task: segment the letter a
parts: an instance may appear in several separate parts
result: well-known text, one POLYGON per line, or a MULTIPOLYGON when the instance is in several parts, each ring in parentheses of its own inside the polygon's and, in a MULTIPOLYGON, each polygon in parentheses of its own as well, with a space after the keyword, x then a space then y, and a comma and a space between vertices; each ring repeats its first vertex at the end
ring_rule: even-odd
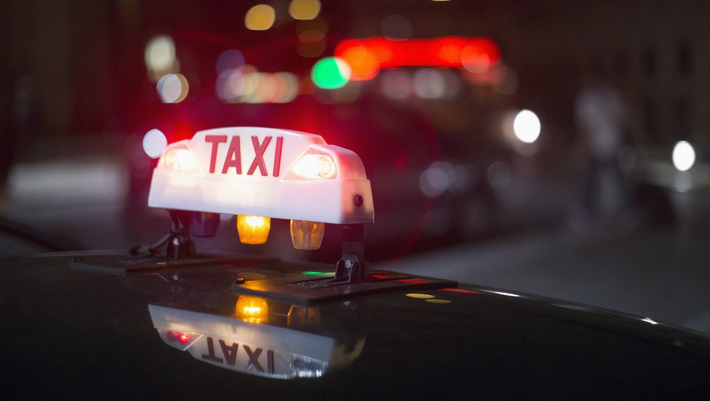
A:
POLYGON ((238 175, 242 174, 241 158, 240 145, 240 136, 233 136, 231 140, 227 154, 223 165, 222 174, 227 174, 229 167, 235 167, 238 175))

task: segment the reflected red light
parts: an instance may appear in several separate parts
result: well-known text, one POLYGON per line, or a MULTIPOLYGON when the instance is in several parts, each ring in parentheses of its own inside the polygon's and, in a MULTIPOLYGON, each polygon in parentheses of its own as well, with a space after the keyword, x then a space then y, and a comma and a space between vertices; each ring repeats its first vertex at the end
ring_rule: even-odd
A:
POLYGON ((410 279, 401 279, 396 281, 399 282, 411 284, 422 284, 426 283, 426 281, 410 279))
POLYGON ((468 294, 480 294, 479 292, 475 291, 460 289, 441 289, 441 291, 445 291, 450 292, 468 294))
POLYGON ((463 68, 468 64, 477 69, 490 66, 496 65, 500 62, 501 54, 499 47, 490 39, 478 37, 446 37, 431 39, 414 39, 393 41, 383 37, 375 37, 366 39, 345 39, 336 46, 335 56, 344 59, 352 67, 354 79, 359 80, 372 79, 381 68, 398 68, 408 66, 424 66, 454 68, 463 68))
POLYGON ((182 333, 178 333, 176 337, 179 342, 183 344, 187 344, 190 340, 190 337, 186 334, 182 333))

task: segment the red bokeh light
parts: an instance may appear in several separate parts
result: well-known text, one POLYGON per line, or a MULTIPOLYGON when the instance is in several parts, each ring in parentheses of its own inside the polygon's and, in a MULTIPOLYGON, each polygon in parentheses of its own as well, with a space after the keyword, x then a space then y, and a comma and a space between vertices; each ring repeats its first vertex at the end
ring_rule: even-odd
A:
POLYGON ((456 37, 452 36, 432 39, 415 39, 394 41, 383 37, 376 37, 365 39, 345 39, 336 46, 335 56, 343 59, 350 65, 353 72, 352 79, 357 80, 366 80, 374 78, 380 69, 395 68, 410 66, 424 66, 450 68, 486 69, 499 63, 501 58, 501 53, 497 44, 488 38, 476 37, 456 37))

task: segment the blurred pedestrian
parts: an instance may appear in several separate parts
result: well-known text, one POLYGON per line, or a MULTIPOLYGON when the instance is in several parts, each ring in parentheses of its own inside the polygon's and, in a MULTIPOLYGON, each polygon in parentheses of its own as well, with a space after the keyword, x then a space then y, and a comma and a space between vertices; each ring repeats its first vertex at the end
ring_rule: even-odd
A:
POLYGON ((581 199, 584 220, 588 223, 599 216, 605 193, 602 188, 609 187, 614 189, 607 198, 619 214, 623 223, 629 225, 633 225, 633 201, 629 185, 620 164, 621 152, 627 141, 626 132, 627 107, 620 93, 612 86, 600 78, 600 74, 588 73, 584 77, 582 90, 577 95, 574 111, 576 124, 581 136, 581 141, 586 161, 586 167, 583 176, 581 199))

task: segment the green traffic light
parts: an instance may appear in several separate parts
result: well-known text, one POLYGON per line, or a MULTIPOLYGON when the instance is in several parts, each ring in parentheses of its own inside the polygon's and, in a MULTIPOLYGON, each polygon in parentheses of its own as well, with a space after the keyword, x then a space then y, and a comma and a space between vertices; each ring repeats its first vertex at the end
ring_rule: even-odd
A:
POLYGON ((336 89, 341 88, 349 82, 350 74, 350 67, 341 59, 333 57, 328 57, 320 60, 313 67, 311 74, 312 79, 315 85, 323 89, 336 89))

